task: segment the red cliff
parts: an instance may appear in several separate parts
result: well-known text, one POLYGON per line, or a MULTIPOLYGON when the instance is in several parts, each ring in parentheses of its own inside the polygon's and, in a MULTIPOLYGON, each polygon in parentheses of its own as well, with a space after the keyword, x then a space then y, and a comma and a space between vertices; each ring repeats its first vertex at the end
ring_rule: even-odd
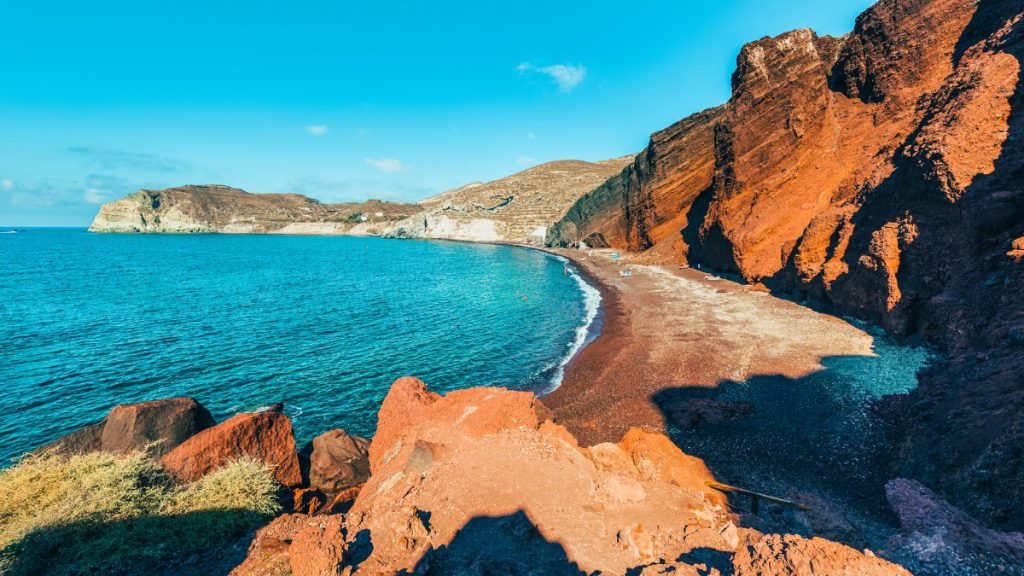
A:
POLYGON ((898 335, 921 333, 939 346, 949 360, 923 374, 919 389, 902 403, 899 472, 918 479, 996 524, 1020 528, 1024 519, 1013 511, 1024 505, 1021 447, 1024 443, 1024 311, 1021 247, 1024 235, 1024 149, 1020 145, 1022 101, 1021 61, 1024 50, 1024 4, 1018 0, 883 0, 858 17, 854 31, 839 39, 800 30, 747 44, 738 56, 732 96, 726 105, 697 115, 653 136, 649 147, 621 174, 584 197, 553 230, 549 243, 572 246, 582 241, 633 250, 650 250, 653 261, 681 261, 739 274, 748 281, 828 302, 841 310, 879 323, 898 335))

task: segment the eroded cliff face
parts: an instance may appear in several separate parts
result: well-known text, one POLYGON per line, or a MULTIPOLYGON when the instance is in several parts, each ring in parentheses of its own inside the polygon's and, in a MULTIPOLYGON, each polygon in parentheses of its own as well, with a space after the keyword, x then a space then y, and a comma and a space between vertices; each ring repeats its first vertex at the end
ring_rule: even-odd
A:
POLYGON ((1024 49, 1024 3, 1019 0, 882 0, 859 17, 854 31, 843 38, 819 37, 807 29, 759 40, 742 48, 733 78, 733 95, 725 107, 697 115, 672 128, 687 136, 683 145, 659 155, 659 132, 639 158, 653 158, 655 168, 632 166, 576 204, 548 239, 562 245, 600 239, 617 248, 652 251, 659 261, 681 260, 741 275, 745 280, 829 302, 842 310, 879 323, 898 335, 921 333, 939 345, 949 360, 923 374, 920 388, 902 402, 899 473, 922 480, 991 522, 1021 528, 1024 518, 1016 512, 1024 502, 1024 334, 1022 251, 1024 232, 1024 149, 1020 145, 1022 102, 1021 60, 1024 49), (659 187, 659 174, 683 169, 658 195, 629 192, 659 187))
POLYGON ((648 146, 621 171, 575 203, 549 233, 548 241, 562 246, 583 243, 593 247, 613 246, 642 251, 657 245, 661 253, 676 252, 680 256, 685 256, 685 245, 680 242, 679 231, 687 226, 690 206, 711 187, 713 172, 713 127, 726 108, 720 107, 693 115, 653 135, 648 146))
POLYGON ((269 233, 292 234, 375 234, 392 223, 416 211, 416 205, 376 201, 360 203, 324 204, 299 194, 252 194, 239 189, 218 185, 202 185, 156 190, 142 190, 120 200, 104 204, 88 230, 95 232, 162 233, 269 233))

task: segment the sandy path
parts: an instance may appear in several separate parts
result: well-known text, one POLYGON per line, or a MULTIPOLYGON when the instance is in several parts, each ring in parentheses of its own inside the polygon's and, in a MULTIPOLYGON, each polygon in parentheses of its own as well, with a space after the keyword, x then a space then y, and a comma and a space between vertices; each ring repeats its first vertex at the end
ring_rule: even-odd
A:
POLYGON ((658 392, 679 387, 714 387, 724 382, 745 380, 754 376, 775 375, 797 378, 821 369, 824 356, 872 356, 872 336, 842 320, 724 279, 713 278, 698 270, 636 265, 609 258, 609 251, 596 251, 589 257, 581 251, 561 251, 601 286, 606 314, 603 335, 580 353, 569 367, 561 387, 543 399, 554 410, 559 421, 571 429, 584 444, 618 440, 632 426, 664 431, 665 418, 653 399, 658 392), (619 272, 626 266, 633 271, 632 277, 621 277, 619 272))

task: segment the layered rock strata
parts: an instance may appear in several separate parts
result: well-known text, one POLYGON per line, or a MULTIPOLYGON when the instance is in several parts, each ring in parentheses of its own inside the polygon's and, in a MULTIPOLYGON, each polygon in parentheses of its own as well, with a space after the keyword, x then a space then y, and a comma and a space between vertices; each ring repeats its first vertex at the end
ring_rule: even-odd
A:
POLYGON ((654 261, 678 261, 736 274, 749 282, 827 302, 841 310, 878 323, 899 335, 922 334, 936 344, 949 360, 923 374, 920 387, 901 406, 897 473, 918 479, 987 520, 1007 527, 1023 528, 1024 474, 1019 448, 1024 442, 1024 337, 1024 302, 1017 296, 1024 288, 1020 238, 1024 235, 1024 148, 1020 144, 1024 99, 1020 71, 1024 45, 1024 7, 1019 0, 883 0, 859 16, 853 32, 838 39, 800 30, 746 44, 738 57, 730 101, 656 134, 634 164, 575 204, 547 238, 553 245, 605 244, 618 249, 647 250, 654 261))

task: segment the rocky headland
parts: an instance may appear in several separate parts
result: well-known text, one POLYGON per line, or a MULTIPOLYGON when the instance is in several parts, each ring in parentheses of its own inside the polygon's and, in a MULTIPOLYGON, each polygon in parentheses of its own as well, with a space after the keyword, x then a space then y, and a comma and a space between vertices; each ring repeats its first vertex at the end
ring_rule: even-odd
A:
POLYGON ((398 223, 382 235, 390 237, 447 239, 467 241, 508 242, 531 245, 543 245, 550 227, 565 215, 568 209, 584 194, 590 191, 621 170, 633 157, 626 157, 594 163, 574 160, 546 163, 489 183, 475 183, 420 201, 424 211, 398 223))
POLYGON ((325 204, 299 194, 252 194, 239 189, 221 185, 196 185, 160 190, 141 190, 122 199, 103 205, 89 228, 90 232, 151 233, 230 233, 253 234, 335 234, 368 235, 378 234, 394 222, 407 217, 417 211, 414 205, 372 200, 360 203, 325 204))
POLYGON ((506 242, 537 245, 544 244, 548 230, 582 196, 622 169, 631 158, 621 158, 594 163, 574 160, 545 163, 490 183, 474 183, 413 204, 372 200, 359 203, 326 204, 299 194, 254 194, 222 185, 186 186, 161 190, 143 190, 102 206, 89 229, 93 232, 154 233, 207 233, 383 236, 388 237, 442 239, 484 242, 506 242))

